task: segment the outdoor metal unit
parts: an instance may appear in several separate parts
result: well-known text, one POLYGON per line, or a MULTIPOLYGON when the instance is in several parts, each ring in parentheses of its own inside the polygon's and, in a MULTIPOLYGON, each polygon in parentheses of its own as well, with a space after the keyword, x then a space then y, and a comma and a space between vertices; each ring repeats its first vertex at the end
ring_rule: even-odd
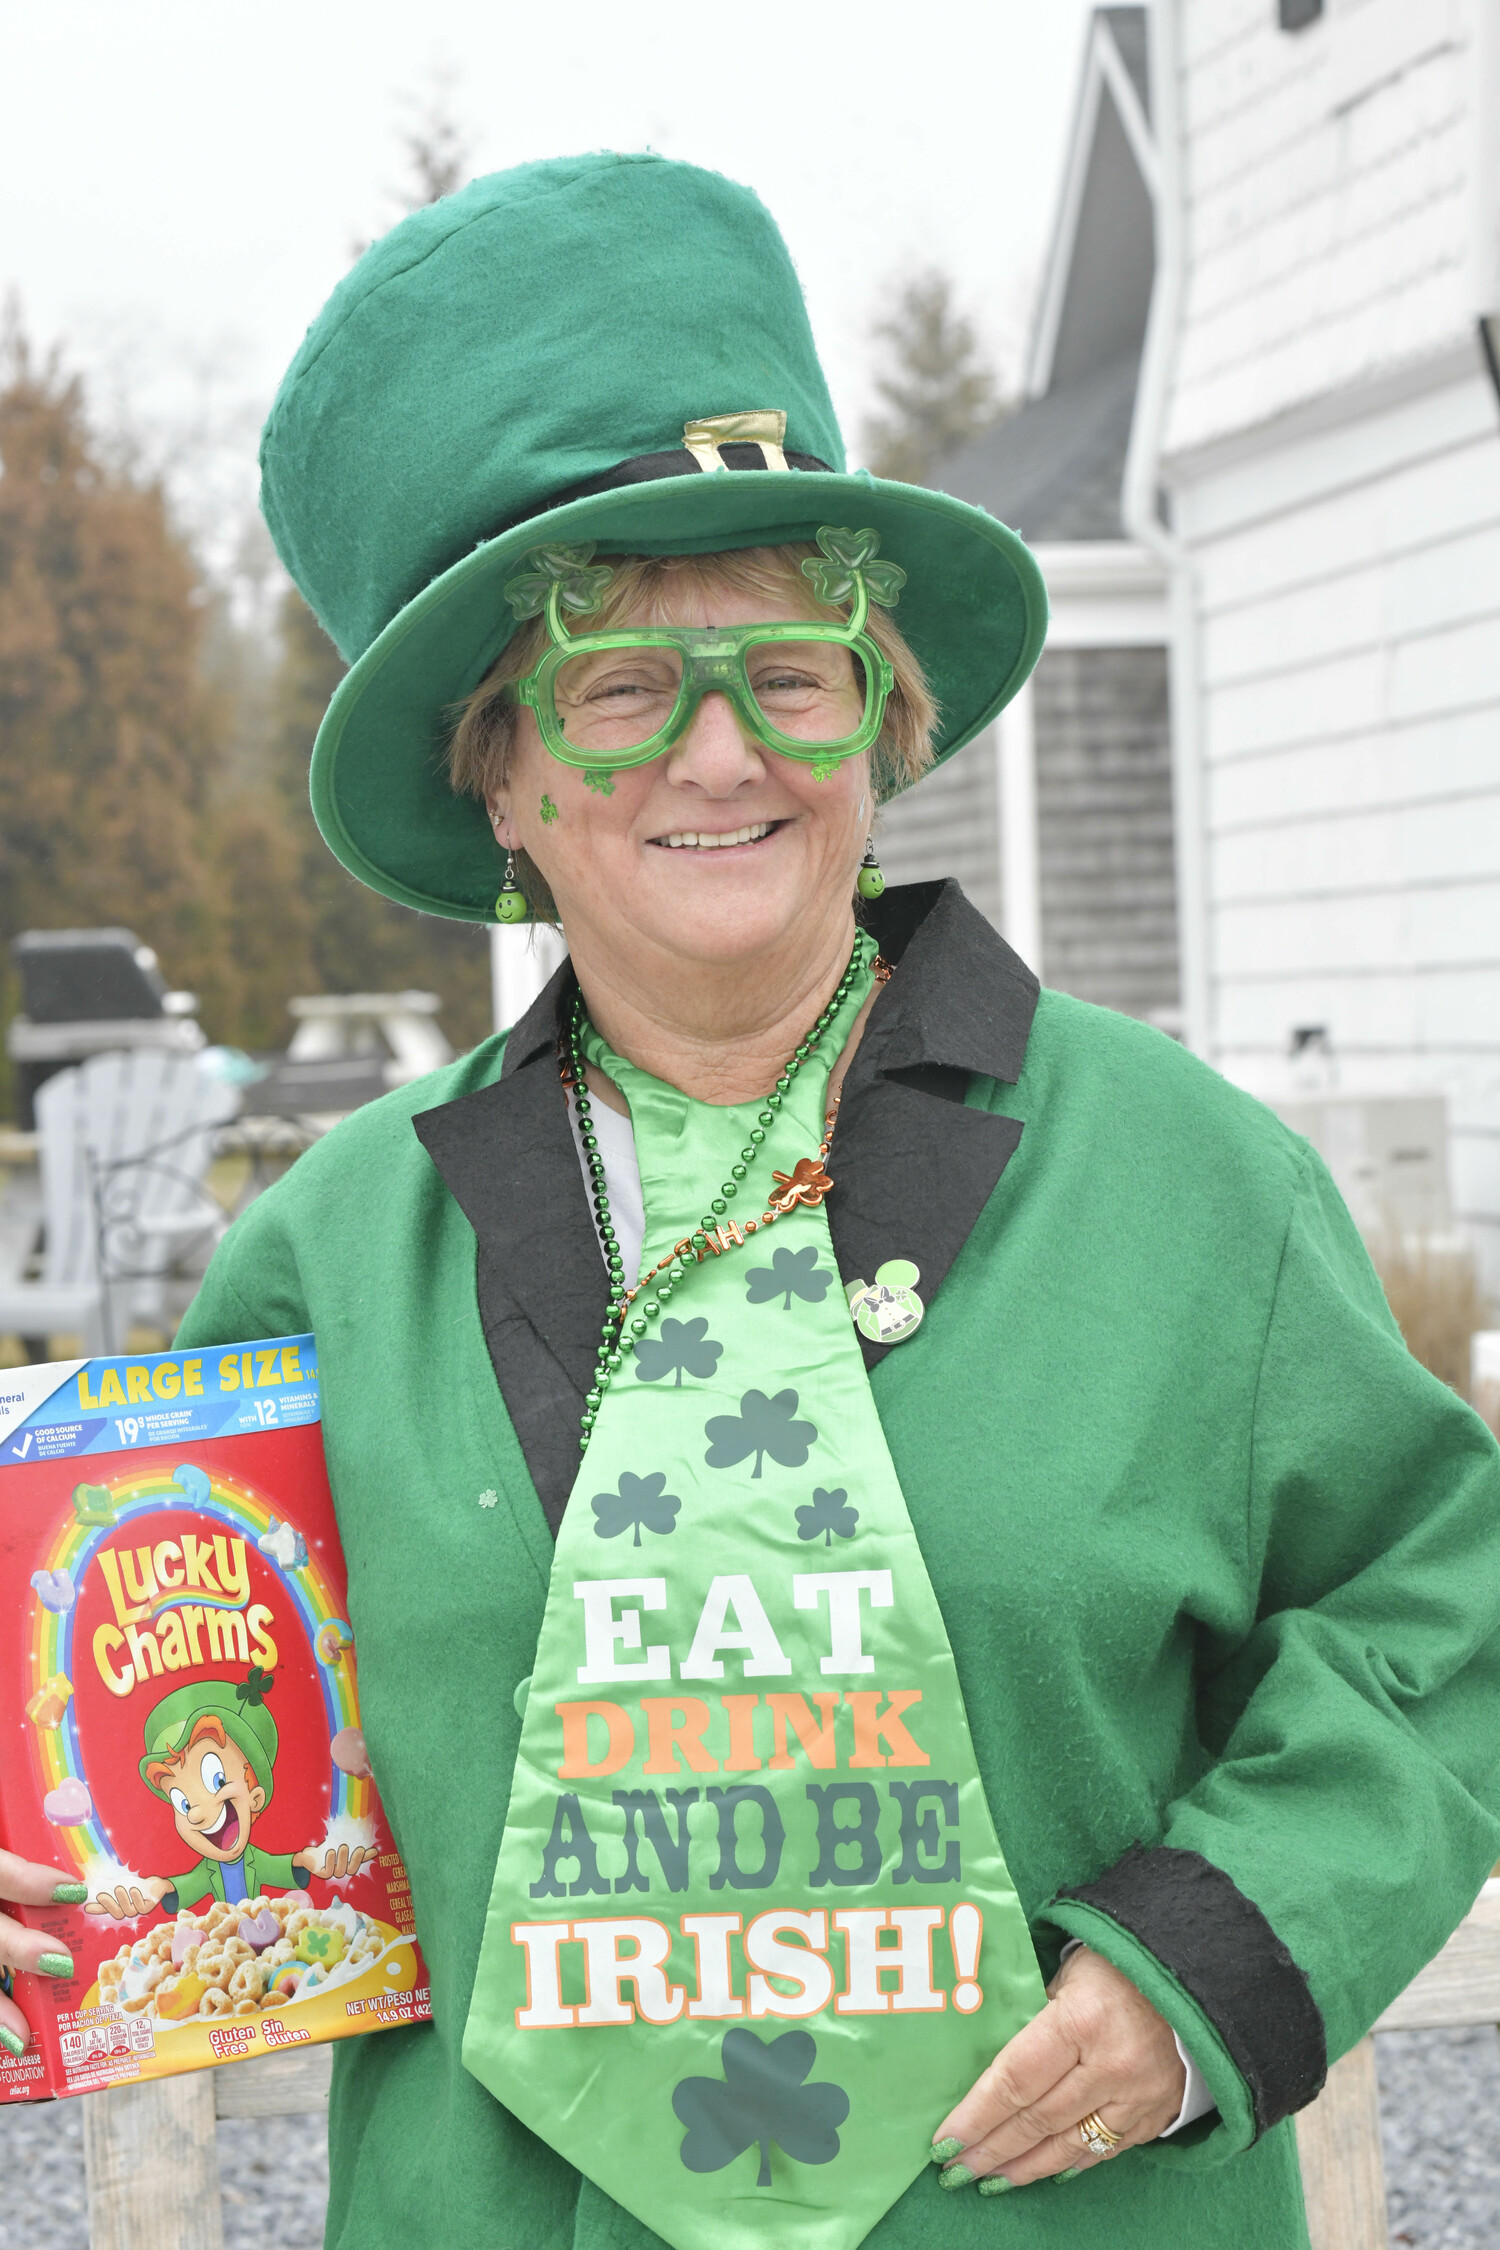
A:
POLYGON ((15 1068, 18 1124, 24 1131, 33 1128, 35 1093, 55 1072, 99 1052, 144 1046, 191 1054, 205 1046, 204 1034, 195 1019, 196 995, 168 990, 154 952, 125 927, 23 932, 11 942, 22 985, 22 1008, 7 1028, 7 1051, 15 1068))

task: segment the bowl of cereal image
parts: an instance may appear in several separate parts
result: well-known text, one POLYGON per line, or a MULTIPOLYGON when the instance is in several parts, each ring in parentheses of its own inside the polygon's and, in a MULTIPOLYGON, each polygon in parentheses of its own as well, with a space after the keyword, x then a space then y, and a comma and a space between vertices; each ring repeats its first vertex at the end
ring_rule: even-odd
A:
POLYGON ((83 2007, 105 2007, 150 2025, 156 2041, 178 2044, 211 2028, 269 2029, 268 2045, 277 2043, 286 2016, 305 2028, 301 2035, 319 2039, 373 2027, 387 1998, 397 2019, 411 2012, 400 2003, 416 1982, 417 1962, 413 1938, 341 1901, 318 1907, 301 1891, 232 1905, 214 1901, 204 1911, 182 1910, 103 1959, 83 2007))

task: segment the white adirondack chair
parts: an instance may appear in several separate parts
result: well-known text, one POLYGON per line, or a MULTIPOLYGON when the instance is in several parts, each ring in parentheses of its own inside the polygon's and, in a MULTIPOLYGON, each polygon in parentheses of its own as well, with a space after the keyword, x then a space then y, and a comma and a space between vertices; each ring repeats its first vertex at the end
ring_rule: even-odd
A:
POLYGON ((160 1318, 165 1279, 175 1261, 200 1241, 209 1248, 228 1222, 204 1187, 216 1130, 237 1112, 240 1090, 202 1070, 196 1057, 142 1049, 100 1054, 49 1079, 36 1095, 44 1237, 42 1277, 0 1279, 0 1331, 34 1339, 62 1332, 77 1334, 88 1354, 120 1349, 130 1316, 160 1318))

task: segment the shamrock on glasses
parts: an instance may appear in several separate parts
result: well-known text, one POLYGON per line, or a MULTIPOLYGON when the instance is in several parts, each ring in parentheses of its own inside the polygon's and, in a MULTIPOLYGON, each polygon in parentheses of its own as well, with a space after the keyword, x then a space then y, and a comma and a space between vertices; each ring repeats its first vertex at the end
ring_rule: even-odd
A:
POLYGON ((606 588, 615 573, 606 565, 592 565, 593 542, 581 545, 545 545, 532 549, 525 558, 527 569, 504 585, 504 595, 518 622, 543 613, 554 584, 558 587, 560 607, 579 615, 593 614, 601 605, 606 588))
POLYGON ((869 599, 884 607, 894 607, 907 577, 903 569, 893 563, 876 561, 881 539, 873 528, 855 529, 824 526, 815 534, 824 559, 808 558, 801 565, 802 573, 809 578, 820 600, 831 606, 855 597, 861 576, 869 599))

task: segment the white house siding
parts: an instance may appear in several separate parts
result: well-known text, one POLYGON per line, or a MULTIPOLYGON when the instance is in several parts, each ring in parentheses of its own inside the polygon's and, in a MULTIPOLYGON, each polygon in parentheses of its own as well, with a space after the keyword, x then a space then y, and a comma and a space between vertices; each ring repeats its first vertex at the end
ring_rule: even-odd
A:
POLYGON ((1472 13, 1481 0, 1330 0, 1325 18, 1295 36, 1278 32, 1274 0, 1172 0, 1181 24, 1180 116, 1186 249, 1184 312, 1164 449, 1179 454, 1461 340, 1470 333, 1469 192, 1474 157, 1472 13))
POLYGON ((1343 1092, 1441 1091, 1448 1098, 1453 1206, 1480 1249, 1489 1287, 1500 1291, 1500 411, 1479 367, 1469 301, 1474 70, 1468 9, 1456 0, 1333 0, 1327 21, 1296 37, 1278 34, 1272 0, 1175 0, 1181 46, 1185 260, 1183 306, 1163 468, 1194 591, 1205 893, 1206 1051, 1227 1074, 1271 1100, 1291 1092, 1288 1046, 1294 1026, 1327 1025, 1343 1092))

